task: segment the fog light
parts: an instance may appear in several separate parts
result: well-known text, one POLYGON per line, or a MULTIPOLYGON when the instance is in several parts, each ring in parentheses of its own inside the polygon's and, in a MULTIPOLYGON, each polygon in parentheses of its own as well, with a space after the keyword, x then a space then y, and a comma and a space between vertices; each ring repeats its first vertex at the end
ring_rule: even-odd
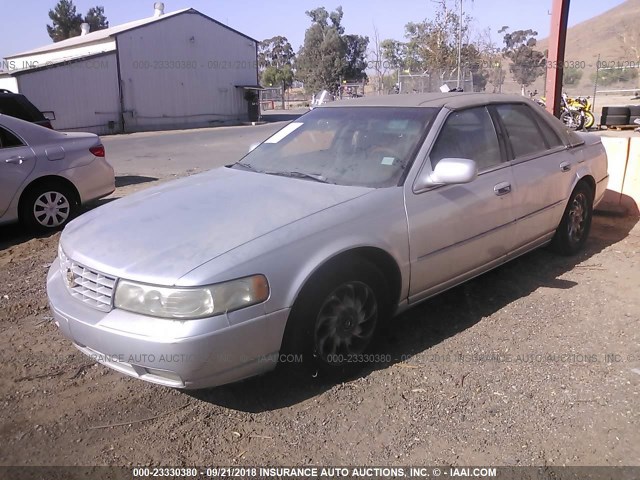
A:
POLYGON ((179 375, 173 372, 165 370, 155 369, 145 367, 144 369, 146 374, 154 376, 175 383, 184 384, 183 380, 179 375))

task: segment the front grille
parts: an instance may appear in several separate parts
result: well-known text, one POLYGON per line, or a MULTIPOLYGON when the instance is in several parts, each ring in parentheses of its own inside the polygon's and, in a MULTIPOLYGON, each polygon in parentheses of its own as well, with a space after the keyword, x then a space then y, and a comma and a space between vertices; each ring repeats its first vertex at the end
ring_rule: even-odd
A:
POLYGON ((99 310, 109 312, 112 308, 112 302, 116 278, 101 273, 83 266, 68 258, 60 247, 59 256, 61 274, 68 290, 73 297, 78 299, 90 306, 99 310))

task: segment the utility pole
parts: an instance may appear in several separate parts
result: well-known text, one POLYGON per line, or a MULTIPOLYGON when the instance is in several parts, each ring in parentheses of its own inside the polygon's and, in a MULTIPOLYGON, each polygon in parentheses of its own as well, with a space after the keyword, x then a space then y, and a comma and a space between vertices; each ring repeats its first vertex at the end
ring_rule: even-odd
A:
POLYGON ((563 74, 567 28, 569 12, 570 0, 553 0, 549 41, 548 63, 546 67, 552 66, 548 70, 548 74, 546 80, 546 109, 557 117, 560 117, 563 74))
POLYGON ((600 59, 600 52, 598 55, 598 59, 596 64, 596 68, 594 85, 593 96, 592 109, 595 113, 595 109, 597 90, 598 86, 599 74, 600 64, 601 66, 600 59))
POLYGON ((464 0, 460 0, 460 12, 458 34, 458 52, 457 65, 458 65, 457 72, 458 73, 457 78, 457 88, 460 89, 461 79, 461 57, 462 35, 463 8, 464 0))

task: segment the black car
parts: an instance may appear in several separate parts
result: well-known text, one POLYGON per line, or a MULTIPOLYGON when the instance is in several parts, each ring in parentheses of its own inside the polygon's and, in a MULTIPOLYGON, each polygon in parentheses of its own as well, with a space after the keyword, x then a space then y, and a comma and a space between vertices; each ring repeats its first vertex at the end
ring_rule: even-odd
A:
POLYGON ((49 128, 53 129, 51 122, 44 116, 42 112, 35 107, 24 95, 13 93, 8 90, 0 89, 0 114, 5 114, 11 116, 49 128))

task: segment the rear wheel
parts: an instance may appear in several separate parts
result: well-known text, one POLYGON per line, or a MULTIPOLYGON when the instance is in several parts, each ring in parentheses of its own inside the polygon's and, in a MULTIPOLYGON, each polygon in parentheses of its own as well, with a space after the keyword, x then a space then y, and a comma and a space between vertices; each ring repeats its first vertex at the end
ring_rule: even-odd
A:
POLYGON ((23 224, 30 230, 39 232, 54 231, 63 228, 73 217, 77 212, 78 206, 73 191, 64 185, 56 183, 48 183, 36 187, 27 192, 21 204, 21 208, 20 217, 23 224))
POLYGON ((593 193, 588 185, 584 183, 579 183, 572 193, 562 218, 551 243, 551 248, 558 253, 565 255, 573 255, 579 252, 583 247, 587 239, 589 233, 592 220, 593 204, 593 193))
POLYGON ((283 342, 283 351, 287 353, 300 354, 305 365, 329 374, 347 374, 362 365, 361 355, 371 347, 380 323, 389 313, 389 304, 387 283, 379 270, 369 262, 358 259, 351 259, 339 264, 335 263, 323 269, 311 279, 303 289, 295 303, 289 318, 283 342))

